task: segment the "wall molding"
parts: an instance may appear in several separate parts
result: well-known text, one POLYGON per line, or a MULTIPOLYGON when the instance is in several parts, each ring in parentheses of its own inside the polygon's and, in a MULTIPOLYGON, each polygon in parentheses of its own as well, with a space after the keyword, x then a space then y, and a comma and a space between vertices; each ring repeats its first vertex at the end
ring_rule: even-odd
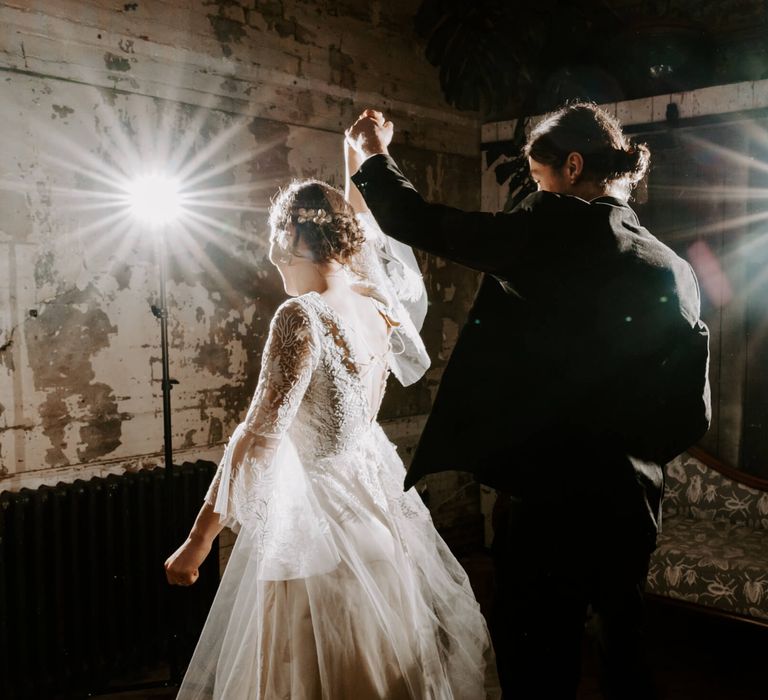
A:
MULTIPOLYGON (((663 123, 667 121, 667 109, 670 104, 677 104, 678 119, 683 120, 732 114, 760 109, 768 109, 768 79, 728 84, 675 93, 599 105, 610 113, 616 116, 625 127, 631 126, 663 123)), ((483 124, 481 128, 481 143, 485 145, 511 139, 518 119, 483 124)), ((529 126, 532 127, 542 119, 544 115, 535 115, 530 118, 529 126)))

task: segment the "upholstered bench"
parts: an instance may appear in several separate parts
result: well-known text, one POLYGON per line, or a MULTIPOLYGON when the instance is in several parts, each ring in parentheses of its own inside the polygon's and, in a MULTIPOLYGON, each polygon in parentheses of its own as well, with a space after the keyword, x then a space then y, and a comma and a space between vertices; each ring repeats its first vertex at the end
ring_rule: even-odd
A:
POLYGON ((652 557, 646 589, 648 593, 709 608, 727 615, 733 615, 768 626, 768 492, 751 487, 730 477, 742 478, 733 470, 724 467, 695 453, 682 455, 667 466, 661 530, 658 539, 658 546, 652 557))

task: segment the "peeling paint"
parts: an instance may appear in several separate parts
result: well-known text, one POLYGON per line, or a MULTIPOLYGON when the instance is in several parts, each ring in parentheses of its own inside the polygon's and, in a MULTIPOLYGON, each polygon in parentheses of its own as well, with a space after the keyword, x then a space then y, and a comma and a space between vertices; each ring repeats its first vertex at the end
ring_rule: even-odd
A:
MULTIPOLYGON (((0 479, 8 475, 9 471, 5 465, 5 461, 3 455, 3 450, 2 443, 0 443, 0 479)), ((0 402, 0 419, 5 412, 5 406, 0 402)), ((0 431, 8 430, 8 426, 3 426, 0 431)))
POLYGON ((308 90, 304 90, 296 92, 296 103, 299 111, 309 115, 313 113, 314 108, 312 91, 308 90))
POLYGON ((0 221, 0 230, 13 240, 18 242, 25 241, 29 238, 32 231, 32 222, 28 200, 24 194, 7 190, 0 190, 0 210, 2 214, 0 221))
POLYGON ((442 345, 439 356, 441 360, 447 361, 458 337, 459 327, 455 321, 449 318, 443 318, 442 329, 442 345))
POLYGON ((104 62, 108 70, 122 72, 126 72, 131 70, 131 64, 129 59, 115 55, 110 52, 106 52, 104 55, 104 62))
POLYGON ((53 113, 51 118, 54 119, 58 118, 65 119, 68 115, 73 114, 75 110, 73 108, 63 105, 52 104, 52 108, 54 113, 53 113))
MULTIPOLYGON (((354 100, 351 98, 346 98, 334 99, 329 96, 326 96, 325 101, 329 109, 335 107, 339 112, 339 116, 343 119, 349 120, 350 109, 354 106, 354 100)), ((341 124, 345 123, 343 120, 341 124)))
POLYGON ((81 424, 79 431, 81 444, 76 453, 85 461, 109 454, 120 444, 121 423, 130 417, 118 413, 114 394, 109 386, 96 381, 90 357, 109 345, 109 336, 118 332, 98 305, 99 292, 91 285, 85 290, 69 290, 44 306, 37 318, 28 320, 25 326, 26 345, 35 388, 46 392, 46 397, 39 409, 43 432, 51 443, 46 456, 47 463, 55 467, 69 462, 64 451, 68 446, 66 435, 70 426, 81 424), (77 402, 77 416, 73 415, 66 402, 72 398, 77 402))
MULTIPOLYGON (((246 36, 246 31, 243 23, 230 19, 231 18, 210 14, 207 16, 216 37, 217 41, 223 45, 226 45, 233 42, 238 43, 246 36)), ((227 49, 231 54, 231 49, 227 49)))
POLYGON ((46 453, 46 463, 53 466, 67 465, 68 460, 64 450, 67 446, 65 439, 65 426, 71 423, 71 418, 65 402, 59 394, 50 393, 38 410, 44 426, 44 433, 49 440, 51 444, 46 453))
POLYGON ((370 6, 372 1, 364 2, 359 2, 356 0, 328 0, 322 3, 326 13, 330 16, 349 17, 362 22, 368 22, 371 17, 372 8, 370 6))
POLYGON ((86 411, 88 419, 79 431, 82 447, 78 447, 77 454, 82 463, 91 461, 110 453, 119 447, 121 443, 122 427, 123 421, 130 420, 130 415, 119 412, 115 396, 111 387, 102 383, 93 383, 85 387, 80 402, 86 411))
POLYGON ((129 288, 132 275, 132 269, 124 262, 120 262, 112 272, 114 277, 117 282, 119 290, 124 290, 129 288))
POLYGON ((295 16, 286 17, 285 6, 283 0, 256 0, 254 7, 249 14, 257 14, 262 17, 270 31, 275 31, 281 38, 292 38, 298 43, 307 45, 312 43, 316 36, 314 32, 298 22, 295 16))
POLYGON ((210 419, 207 443, 209 445, 213 445, 221 442, 223 438, 223 426, 221 420, 214 417, 210 419))
POLYGON ((55 281, 54 273, 55 261, 55 256, 53 252, 49 250, 40 254, 35 265, 34 275, 36 286, 40 288, 47 284, 53 284, 55 281))
POLYGON ((182 449, 186 449, 194 447, 195 445, 194 437, 197 430, 191 429, 185 433, 184 441, 182 444, 182 449))
POLYGON ((267 178, 290 178, 290 171, 288 160, 290 153, 290 149, 287 145, 290 130, 287 125, 260 118, 255 118, 248 124, 248 129, 258 145, 265 148, 264 152, 256 159, 249 164, 249 168, 252 181, 259 182, 267 178))
POLYGON ((234 93, 238 92, 239 88, 238 82, 230 78, 225 79, 227 80, 222 81, 220 85, 221 89, 229 92, 234 93))
POLYGON ((110 88, 101 87, 96 88, 103 98, 106 104, 112 107, 116 106, 117 100, 117 96, 118 94, 115 88, 110 88))
POLYGON ((244 386, 240 384, 225 386, 215 389, 201 391, 206 410, 220 409, 223 416, 223 422, 230 426, 238 424, 250 402, 251 395, 255 387, 255 376, 253 381, 244 383, 249 392, 244 391, 244 386))
POLYGON ((116 89, 127 89, 126 87, 118 88, 118 85, 124 85, 134 90, 139 90, 140 86, 139 82, 135 79, 130 77, 110 76, 109 77, 113 84, 116 89))
POLYGON ((342 51, 341 48, 331 44, 329 47, 329 62, 332 70, 331 75, 331 83, 353 90, 356 88, 356 78, 352 66, 354 62, 352 57, 342 51))
POLYGON ((443 189, 445 174, 442 155, 438 153, 436 157, 436 161, 434 165, 428 164, 426 174, 427 185, 426 198, 430 200, 435 199, 443 189))
POLYGON ((15 368, 14 357, 12 352, 14 344, 14 335, 17 329, 14 326, 8 333, 8 338, 4 344, 0 348, 0 364, 6 367, 9 372, 13 372, 15 368))
POLYGON ((212 374, 227 377, 231 377, 232 375, 229 368, 230 364, 230 354, 227 346, 214 342, 206 342, 199 346, 194 362, 197 366, 208 371, 212 374))

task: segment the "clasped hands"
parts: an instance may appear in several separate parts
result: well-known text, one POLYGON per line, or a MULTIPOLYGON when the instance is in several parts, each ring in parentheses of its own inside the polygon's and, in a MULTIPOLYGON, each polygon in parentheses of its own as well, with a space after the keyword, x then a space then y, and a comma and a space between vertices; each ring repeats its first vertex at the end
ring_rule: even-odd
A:
POLYGON ((363 161, 369 157, 378 154, 388 154, 388 147, 392 140, 394 128, 392 121, 386 119, 381 112, 371 109, 366 109, 358 118, 353 125, 345 131, 345 149, 348 160, 353 160, 356 167, 351 169, 355 171, 363 161))

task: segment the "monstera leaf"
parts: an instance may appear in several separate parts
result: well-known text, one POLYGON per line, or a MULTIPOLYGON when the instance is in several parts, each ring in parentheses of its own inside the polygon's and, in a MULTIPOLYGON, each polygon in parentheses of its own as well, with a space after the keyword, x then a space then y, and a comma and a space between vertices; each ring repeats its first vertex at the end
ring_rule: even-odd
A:
POLYGON ((536 186, 530 175, 528 161, 521 151, 526 139, 528 118, 520 118, 517 122, 512 138, 508 141, 496 142, 488 145, 485 151, 486 167, 490 167, 498 160, 501 154, 508 157, 493 168, 498 185, 507 185, 507 197, 503 208, 504 212, 512 211, 524 198, 536 190, 536 186))
POLYGON ((482 110, 486 114, 521 113, 536 103, 536 93, 547 89, 546 80, 556 70, 575 61, 590 62, 595 54, 595 36, 605 36, 608 25, 615 21, 614 15, 606 11, 607 0, 423 0, 415 20, 416 32, 427 41, 426 56, 432 64, 439 67, 441 86, 448 102, 460 109, 482 110))
POLYGON ((520 62, 519 53, 512 44, 520 31, 507 3, 496 0, 476 0, 470 3, 463 0, 424 0, 415 19, 417 33, 427 39, 426 55, 431 64, 440 67, 440 82, 447 101, 460 109, 474 110, 496 108, 518 89, 520 80, 531 80, 527 68, 520 62))

